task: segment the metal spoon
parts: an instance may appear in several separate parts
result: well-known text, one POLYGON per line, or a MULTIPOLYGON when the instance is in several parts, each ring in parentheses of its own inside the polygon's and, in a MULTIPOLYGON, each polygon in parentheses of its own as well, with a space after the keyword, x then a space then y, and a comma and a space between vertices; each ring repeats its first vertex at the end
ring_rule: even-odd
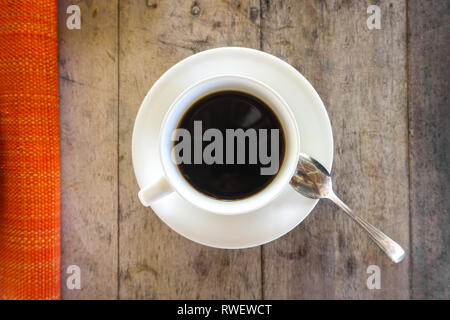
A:
POLYGON ((338 206, 346 212, 348 216, 360 226, 364 230, 368 233, 370 237, 389 257, 395 263, 400 263, 406 254, 402 247, 375 227, 359 217, 352 214, 352 210, 336 196, 332 189, 332 181, 329 172, 316 160, 304 154, 301 154, 299 160, 296 171, 290 182, 291 186, 298 192, 307 197, 314 199, 326 198, 331 200, 338 206))

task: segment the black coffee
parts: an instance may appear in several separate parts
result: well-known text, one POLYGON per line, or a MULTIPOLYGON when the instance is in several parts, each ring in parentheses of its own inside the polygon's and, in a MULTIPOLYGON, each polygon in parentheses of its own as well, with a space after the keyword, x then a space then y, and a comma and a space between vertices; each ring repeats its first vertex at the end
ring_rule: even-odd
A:
POLYGON ((193 104, 185 113, 178 124, 178 128, 185 133, 189 132, 190 138, 179 134, 174 142, 174 150, 178 157, 178 169, 190 185, 202 193, 215 198, 225 200, 234 200, 246 198, 255 194, 262 190, 273 180, 282 164, 285 151, 285 136, 279 120, 270 108, 263 102, 257 98, 246 93, 235 91, 223 91, 208 95, 193 104))

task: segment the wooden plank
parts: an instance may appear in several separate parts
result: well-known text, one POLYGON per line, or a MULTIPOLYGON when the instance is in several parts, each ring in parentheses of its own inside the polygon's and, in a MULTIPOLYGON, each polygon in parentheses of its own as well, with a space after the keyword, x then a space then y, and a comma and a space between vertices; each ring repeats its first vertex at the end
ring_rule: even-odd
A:
POLYGON ((181 59, 200 51, 218 46, 237 45, 258 48, 259 44, 259 1, 253 0, 249 2, 229 1, 212 2, 208 1, 167 1, 120 1, 120 119, 119 123, 120 183, 119 190, 120 234, 119 238, 120 248, 120 283, 119 294, 122 299, 145 298, 158 299, 235 298, 252 299, 261 297, 260 248, 241 250, 226 250, 214 249, 199 245, 184 238, 172 231, 148 208, 142 207, 137 198, 138 186, 133 172, 131 160, 131 135, 136 113, 146 93, 162 73, 181 59))
MULTIPOLYGON (((335 154, 333 172, 335 191, 362 217, 390 235, 408 251, 409 245, 409 218, 407 106, 406 39, 406 1, 380 1, 382 30, 369 30, 366 24, 367 8, 373 1, 262 1, 262 49, 288 61, 309 79, 325 103, 332 123, 335 142, 335 154)), ((333 205, 324 199, 302 224, 283 238, 263 247, 264 297, 269 299, 288 298, 375 298, 384 299, 409 297, 409 262, 407 257, 399 266, 392 264, 358 227, 333 205), (378 265, 381 271, 381 290, 369 290, 366 285, 368 275, 366 271, 369 265, 378 265)))
POLYGON ((118 104, 117 89, 118 85, 117 58, 117 1, 93 1, 77 2, 81 10, 81 30, 69 30, 66 26, 67 8, 73 1, 65 0, 58 2, 59 30, 59 67, 61 139, 61 217, 62 233, 61 289, 62 299, 117 299, 117 214, 118 210, 117 189, 118 162, 117 143, 118 124, 117 120, 118 104), (66 270, 69 265, 78 265, 81 270, 81 290, 69 290, 66 285, 67 274, 66 270))
POLYGON ((410 140, 412 203, 412 299, 450 299, 450 293, 450 195, 448 186, 450 179, 450 115, 449 111, 450 63, 450 35, 448 31, 450 26, 450 3, 446 1, 410 1, 409 6, 410 57, 410 123, 411 135, 410 140))

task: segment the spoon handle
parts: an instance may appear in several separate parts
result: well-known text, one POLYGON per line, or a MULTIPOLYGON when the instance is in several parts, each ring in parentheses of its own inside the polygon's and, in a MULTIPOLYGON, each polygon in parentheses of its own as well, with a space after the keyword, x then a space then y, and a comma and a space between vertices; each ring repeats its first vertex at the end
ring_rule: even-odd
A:
POLYGON ((388 256, 394 263, 398 263, 402 261, 405 255, 405 252, 401 246, 386 235, 377 228, 372 225, 361 218, 357 216, 353 215, 352 210, 332 192, 328 195, 328 199, 332 200, 335 204, 345 211, 350 218, 354 221, 363 229, 368 233, 370 237, 388 256))

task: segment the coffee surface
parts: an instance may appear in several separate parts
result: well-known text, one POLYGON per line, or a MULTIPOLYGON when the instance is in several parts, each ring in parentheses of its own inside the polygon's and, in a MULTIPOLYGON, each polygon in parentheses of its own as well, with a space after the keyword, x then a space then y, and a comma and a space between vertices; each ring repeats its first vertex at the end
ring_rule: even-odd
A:
MULTIPOLYGON (((178 124, 178 128, 187 129, 191 136, 191 150, 195 151, 195 139, 199 140, 199 136, 194 137, 198 130, 199 121, 201 121, 202 134, 210 128, 217 129, 222 133, 223 157, 223 163, 208 164, 204 162, 195 164, 194 152, 191 153, 191 161, 184 161, 189 163, 178 164, 178 169, 190 185, 200 192, 216 199, 229 200, 236 200, 246 198, 255 194, 262 190, 273 180, 277 173, 271 174, 261 174, 261 169, 270 166, 258 155, 256 163, 251 163, 250 154, 257 147, 259 155, 260 151, 261 129, 266 129, 267 134, 266 145, 268 155, 274 155, 271 132, 278 129, 278 140, 276 144, 278 148, 278 163, 281 168, 285 151, 285 136, 279 120, 272 110, 263 102, 257 98, 246 93, 235 91, 223 91, 208 95, 193 104, 185 113, 178 124), (227 129, 241 129, 247 132, 255 130, 257 138, 257 145, 254 145, 255 141, 246 136, 245 140, 245 163, 238 163, 238 154, 243 150, 238 148, 237 138, 232 154, 227 147, 227 129), (194 122, 197 126, 196 132, 194 128, 194 122), (234 161, 229 161, 232 157, 234 161)), ((201 141, 202 150, 216 139, 211 138, 210 141, 201 141)), ((217 150, 212 154, 217 157, 217 150)), ((178 143, 174 141, 174 146, 178 143)))

